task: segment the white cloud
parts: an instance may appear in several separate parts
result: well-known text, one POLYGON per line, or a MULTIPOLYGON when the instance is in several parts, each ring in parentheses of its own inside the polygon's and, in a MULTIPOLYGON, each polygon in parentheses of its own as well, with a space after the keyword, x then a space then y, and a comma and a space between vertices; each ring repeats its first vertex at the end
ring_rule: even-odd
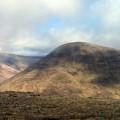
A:
MULTIPOLYGON (((35 24, 42 23, 47 18, 52 15, 57 15, 59 17, 68 16, 68 17, 72 16, 78 12, 80 8, 80 0, 57 0, 59 1, 53 0, 4 0, 0 0, 0 15, 1 13, 0 19, 1 17, 0 22, 6 23, 5 24, 9 27, 17 27, 17 29, 22 26, 23 28, 26 27, 35 26, 35 24)), ((4 25, 2 23, 0 24, 3 25, 4 25)))
POLYGON ((36 28, 38 26, 42 24, 47 22, 51 16, 56 16, 62 19, 67 18, 71 18, 75 16, 79 11, 79 10, 81 7, 81 0, 37 0, 0 0, 0 44, 1 48, 5 49, 9 49, 16 48, 16 50, 19 48, 24 49, 22 48, 29 47, 39 47, 41 48, 49 45, 49 40, 45 38, 40 38, 42 37, 41 35, 37 35, 34 31, 36 28), (9 48, 8 45, 8 41, 9 43, 9 48))
POLYGON ((88 0, 4 0, 0 0, 0 47, 2 51, 17 53, 22 54, 35 54, 39 53, 40 50, 40 54, 45 54, 59 45, 69 42, 83 41, 88 42, 95 42, 104 45, 120 48, 119 44, 120 44, 119 40, 120 22, 120 10, 119 5, 120 7, 120 1, 118 0, 98 0, 94 2, 91 2, 90 6, 87 4, 88 0), (42 33, 36 32, 36 28, 42 24, 46 24, 52 16, 58 17, 57 18, 64 21, 67 18, 68 21, 66 21, 65 25, 59 28, 52 26, 42 33), (100 24, 100 28, 93 28, 94 22, 98 24, 100 24), (82 28, 84 25, 87 26, 87 30, 82 28), (96 17, 96 21, 92 21, 94 17, 95 19, 96 17), (90 21, 89 19, 90 15, 92 17, 90 21), (86 24, 86 20, 87 22, 89 24, 86 24), (66 24, 69 23, 70 21, 70 24, 66 24))
POLYGON ((39 24, 42 24, 46 22, 49 18, 50 17, 54 15, 60 17, 60 18, 69 17, 73 17, 79 11, 80 7, 80 0, 58 0, 56 3, 56 0, 0 0, 0 36, 2 33, 2 37, 5 36, 5 37, 9 35, 7 34, 11 34, 15 33, 15 35, 21 32, 22 30, 22 33, 34 30, 39 24))
POLYGON ((120 0, 105 0, 107 1, 103 0, 100 0, 96 1, 94 5, 93 4, 92 8, 96 14, 97 15, 102 19, 103 23, 103 25, 107 25, 107 27, 117 27, 119 26, 120 28, 120 21, 119 23, 120 19, 120 0))
POLYGON ((83 41, 90 42, 91 37, 92 38, 91 34, 86 33, 81 31, 80 29, 74 28, 68 28, 70 27, 62 29, 56 30, 56 31, 52 33, 52 37, 53 36, 55 40, 58 40, 56 41, 60 44, 64 44, 70 42, 76 42, 80 41, 78 42, 83 41))

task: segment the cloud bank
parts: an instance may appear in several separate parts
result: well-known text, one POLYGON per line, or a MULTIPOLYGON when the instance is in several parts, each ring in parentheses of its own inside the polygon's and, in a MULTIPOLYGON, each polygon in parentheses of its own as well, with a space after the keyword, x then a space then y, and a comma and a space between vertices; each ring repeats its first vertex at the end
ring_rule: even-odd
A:
POLYGON ((118 0, 100 0, 96 1, 92 0, 4 0, 0 0, 0 48, 1 52, 7 52, 20 54, 27 55, 44 55, 48 53, 56 47, 62 44, 69 42, 83 41, 86 42, 92 42, 107 46, 116 48, 120 48, 119 32, 120 30, 120 1, 118 0))

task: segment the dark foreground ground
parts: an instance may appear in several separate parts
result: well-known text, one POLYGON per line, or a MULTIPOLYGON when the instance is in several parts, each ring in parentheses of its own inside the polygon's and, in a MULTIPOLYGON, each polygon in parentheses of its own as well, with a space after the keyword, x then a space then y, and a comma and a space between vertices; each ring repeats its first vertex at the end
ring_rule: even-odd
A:
POLYGON ((81 98, 76 98, 70 97, 72 98, 59 97, 55 96, 53 97, 43 96, 45 97, 36 94, 30 93, 18 93, 10 92, 6 92, 4 93, 0 93, 0 120, 120 120, 120 100, 108 100, 104 100, 89 98, 85 99, 81 98))

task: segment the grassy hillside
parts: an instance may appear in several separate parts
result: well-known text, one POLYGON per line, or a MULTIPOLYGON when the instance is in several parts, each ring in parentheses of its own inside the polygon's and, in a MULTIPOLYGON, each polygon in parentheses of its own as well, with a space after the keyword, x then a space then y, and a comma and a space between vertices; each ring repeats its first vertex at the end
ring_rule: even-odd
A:
POLYGON ((0 93, 0 120, 120 120, 120 101, 118 100, 108 99, 104 99, 86 98, 88 99, 77 97, 70 97, 46 96, 42 96, 38 94, 30 93, 20 93, 10 92, 6 92, 4 93, 0 93))
POLYGON ((107 98, 111 98, 120 99, 120 51, 114 49, 103 47, 96 45, 85 43, 70 43, 61 46, 56 49, 55 50, 28 69, 27 69, 18 75, 6 81, 2 84, 0 84, 0 90, 3 91, 11 91, 32 92, 37 92, 42 94, 43 95, 49 95, 70 96, 90 97, 107 98))

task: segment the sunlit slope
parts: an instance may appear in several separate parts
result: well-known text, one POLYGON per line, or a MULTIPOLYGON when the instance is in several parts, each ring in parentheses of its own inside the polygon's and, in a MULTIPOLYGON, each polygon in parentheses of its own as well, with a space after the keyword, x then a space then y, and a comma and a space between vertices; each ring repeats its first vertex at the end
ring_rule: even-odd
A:
POLYGON ((31 66, 29 65, 31 65, 40 59, 40 57, 24 56, 10 54, 0 53, 0 83, 6 80, 7 79, 12 77, 25 69, 29 67, 31 66))
POLYGON ((14 76, 15 75, 21 71, 19 71, 5 64, 1 63, 0 64, 0 83, 9 78, 14 76))
POLYGON ((38 92, 42 94, 43 95, 50 95, 71 96, 92 97, 116 98, 120 98, 120 51, 113 49, 92 44, 86 43, 79 42, 75 43, 69 43, 61 46, 57 48, 52 52, 30 68, 21 73, 13 78, 8 80, 1 84, 0 89, 2 91, 11 91, 34 92, 38 92))

